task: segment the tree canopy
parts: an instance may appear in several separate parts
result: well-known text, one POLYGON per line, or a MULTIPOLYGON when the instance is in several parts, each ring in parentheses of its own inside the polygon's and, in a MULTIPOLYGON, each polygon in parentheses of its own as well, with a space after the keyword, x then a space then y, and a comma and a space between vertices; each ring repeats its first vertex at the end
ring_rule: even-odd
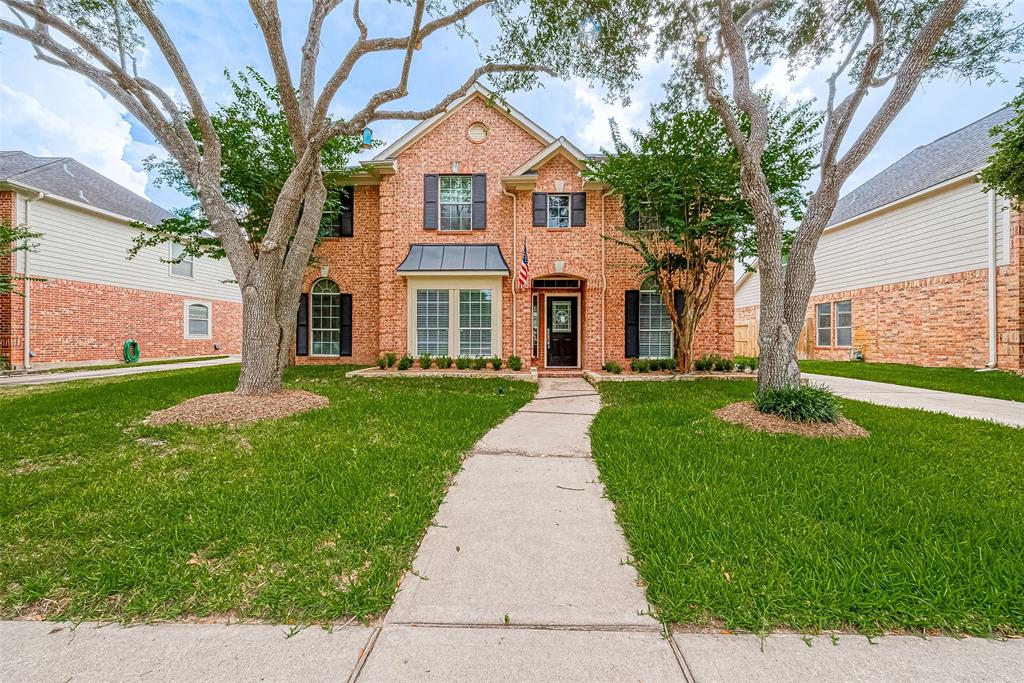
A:
POLYGON ((1024 201, 1024 79, 1017 85, 1021 92, 1007 104, 1013 109, 1013 117, 1003 124, 994 127, 991 132, 994 151, 988 161, 988 166, 980 172, 980 177, 985 186, 1010 199, 1018 209, 1024 201))

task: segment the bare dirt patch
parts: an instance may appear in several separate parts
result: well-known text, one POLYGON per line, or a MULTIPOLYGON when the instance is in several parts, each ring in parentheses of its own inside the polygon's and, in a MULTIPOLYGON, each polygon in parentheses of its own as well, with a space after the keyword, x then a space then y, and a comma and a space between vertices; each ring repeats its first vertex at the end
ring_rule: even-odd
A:
POLYGON ((714 414, 724 421, 744 426, 752 430, 773 433, 784 433, 816 438, 861 438, 869 436, 869 432, 847 418, 840 417, 837 423, 808 423, 791 421, 777 415, 767 414, 757 411, 752 402, 746 401, 731 404, 717 410, 714 414))
POLYGON ((329 399, 322 395, 300 390, 285 390, 272 394, 256 396, 244 396, 231 392, 202 395, 185 401, 175 406, 152 413, 145 421, 150 425, 185 424, 195 426, 222 424, 236 425, 261 420, 272 420, 329 406, 329 399))

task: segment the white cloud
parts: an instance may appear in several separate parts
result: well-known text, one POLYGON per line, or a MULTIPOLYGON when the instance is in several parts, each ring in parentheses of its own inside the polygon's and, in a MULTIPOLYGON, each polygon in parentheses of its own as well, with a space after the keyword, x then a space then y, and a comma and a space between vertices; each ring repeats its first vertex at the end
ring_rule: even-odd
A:
POLYGON ((127 162, 125 157, 133 143, 129 124, 123 117, 125 111, 116 101, 102 94, 81 76, 36 62, 29 46, 10 38, 3 45, 4 79, 0 86, 0 148, 21 150, 37 156, 70 156, 137 193, 145 194, 147 175, 127 162))
POLYGON ((809 67, 799 67, 790 75, 787 63, 783 60, 778 60, 769 68, 767 72, 756 81, 755 86, 758 89, 768 88, 773 94, 791 101, 812 99, 816 94, 814 90, 806 83, 813 70, 809 67))

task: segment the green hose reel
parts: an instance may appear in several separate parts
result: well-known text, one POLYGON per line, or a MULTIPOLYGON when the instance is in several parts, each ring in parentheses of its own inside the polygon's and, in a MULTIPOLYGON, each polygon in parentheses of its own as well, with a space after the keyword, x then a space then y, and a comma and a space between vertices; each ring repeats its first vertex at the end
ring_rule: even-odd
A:
POLYGON ((126 363, 134 363, 138 361, 140 357, 140 345, 135 339, 128 339, 124 342, 123 349, 123 358, 126 363))

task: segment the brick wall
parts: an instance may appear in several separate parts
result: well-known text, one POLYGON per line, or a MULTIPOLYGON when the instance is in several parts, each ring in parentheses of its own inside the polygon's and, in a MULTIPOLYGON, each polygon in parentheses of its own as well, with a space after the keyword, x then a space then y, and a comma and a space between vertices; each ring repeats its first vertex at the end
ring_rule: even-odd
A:
MULTIPOLYGON (((621 211, 616 197, 602 199, 600 191, 587 192, 587 225, 558 230, 532 226, 531 191, 516 191, 516 220, 513 224, 513 199, 504 193, 500 179, 536 155, 546 146, 500 111, 476 97, 458 110, 399 154, 396 174, 383 177, 378 188, 357 188, 354 237, 326 240, 317 253, 343 291, 353 291, 353 357, 340 362, 372 362, 380 352, 415 353, 407 347, 406 281, 395 273, 413 243, 496 243, 513 273, 502 281, 502 354, 520 356, 526 365, 542 363, 544 358, 532 359, 532 292, 514 292, 512 286, 525 238, 528 246, 532 279, 552 275, 577 277, 582 281, 580 317, 581 361, 584 368, 597 368, 606 360, 624 360, 624 291, 639 288, 639 262, 633 253, 602 238, 613 225, 621 225, 621 211), (423 229, 423 175, 452 173, 456 162, 459 174, 487 173, 487 229, 449 232, 423 229), (485 142, 477 144, 468 140, 466 132, 473 122, 483 122, 489 130, 485 142), (360 307, 362 296, 373 297, 380 305, 360 307), (565 261, 564 273, 555 273, 555 261, 565 261), (376 330, 376 346, 365 338, 376 330), (606 267, 602 273, 602 249, 606 267), (377 212, 369 205, 376 200, 377 212)), ((728 274, 697 335, 696 353, 732 352, 732 274, 728 274)), ((556 157, 538 168, 536 192, 569 192, 584 191, 579 168, 568 158, 556 157)), ((306 277, 305 292, 320 275, 315 266, 306 277)), ((322 362, 322 359, 300 358, 298 362, 322 362)))
MULTIPOLYGON (((147 359, 240 353, 241 303, 212 300, 212 339, 185 339, 184 334, 184 301, 196 299, 179 295, 65 280, 50 279, 31 283, 31 307, 30 348, 34 355, 32 365, 56 364, 95 361, 121 361, 124 341, 131 337, 140 342, 142 359, 147 359), (213 348, 219 342, 221 349, 213 348)), ((21 324, 20 297, 14 307, 13 362, 21 366, 24 341, 21 324)))
MULTIPOLYGON (((815 304, 851 299, 853 314, 853 346, 861 350, 866 361, 905 363, 928 366, 982 367, 988 363, 988 269, 981 269, 811 297, 805 319, 813 321, 815 304)), ((997 366, 1008 369, 1024 369, 1024 237, 1020 212, 1015 212, 1011 219, 1011 262, 997 268, 997 366)), ((807 344, 804 355, 814 359, 845 360, 849 358, 849 348, 820 347, 807 344)), ((736 323, 754 320, 758 312, 755 305, 736 309, 736 323)))
POLYGON ((378 255, 380 243, 379 192, 376 186, 356 186, 353 201, 353 237, 325 237, 315 250, 313 264, 306 274, 302 291, 309 293, 313 284, 322 277, 321 267, 327 267, 327 277, 336 282, 343 293, 351 293, 353 306, 352 355, 333 358, 303 356, 296 359, 297 363, 345 363, 372 364, 379 355, 379 278, 378 255))

